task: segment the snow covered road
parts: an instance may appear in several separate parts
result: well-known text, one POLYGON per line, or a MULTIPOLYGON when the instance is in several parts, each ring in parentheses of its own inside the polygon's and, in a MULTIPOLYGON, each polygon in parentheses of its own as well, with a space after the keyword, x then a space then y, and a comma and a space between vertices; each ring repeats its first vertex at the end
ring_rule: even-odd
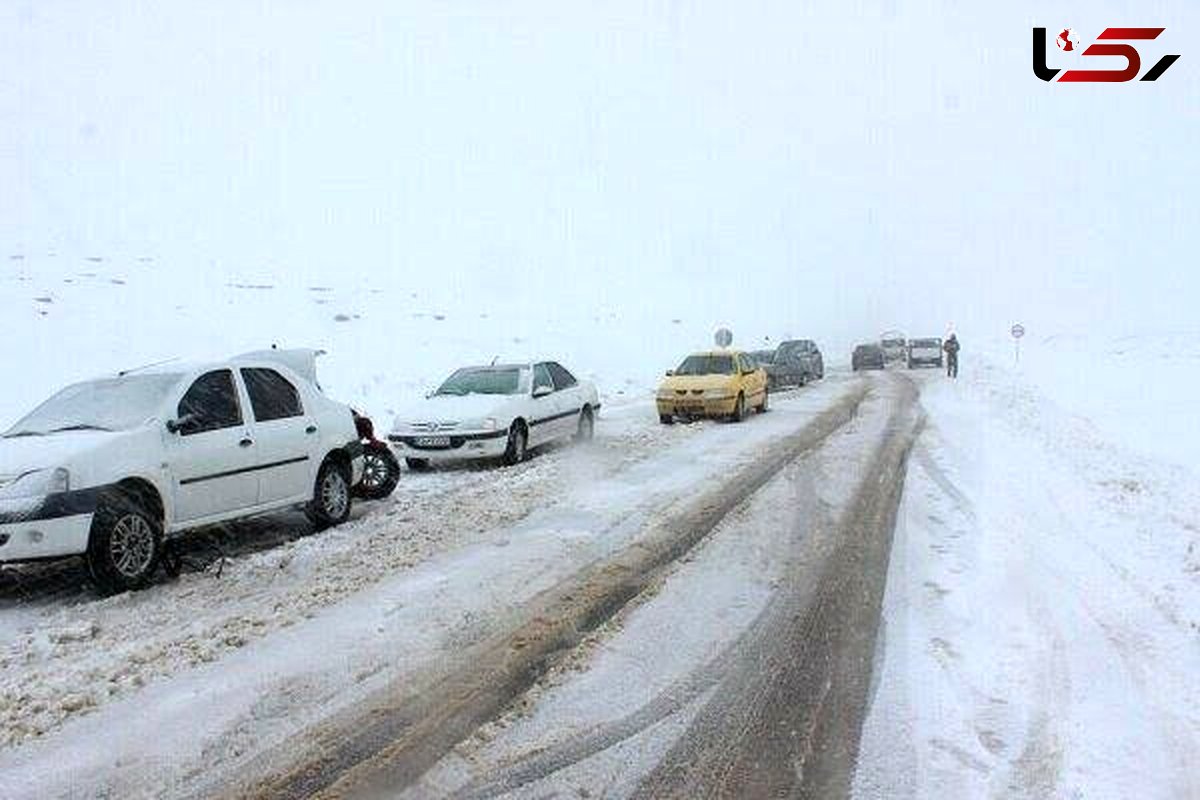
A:
MULTIPOLYGON (((607 412, 593 447, 556 450, 510 470, 460 469, 406 478, 394 498, 363 513, 356 523, 318 536, 303 536, 229 560, 218 578, 211 569, 141 592, 104 600, 56 587, 44 598, 29 598, 18 580, 2 619, 5 647, 1 709, 10 746, 0 757, 10 796, 159 796, 197 791, 213 779, 214 762, 233 770, 281 743, 406 676, 448 667, 472 644, 514 626, 528 601, 581 567, 625 548, 653 521, 722 486, 730 475, 757 461, 765 445, 810 423, 821 411, 854 398, 861 381, 835 378, 789 398, 779 397, 772 413, 741 425, 659 426, 645 403, 607 412)), ((275 526, 300 523, 282 519, 221 534, 281 537, 275 526)))
POLYGON ((513 469, 452 468, 404 478, 392 500, 361 506, 352 524, 317 536, 288 514, 205 532, 188 540, 194 568, 147 591, 97 600, 72 564, 0 570, 0 762, 6 798, 354 796, 373 789, 388 797, 698 796, 1013 797, 1185 797, 1199 794, 1200 698, 1200 499, 1191 472, 1124 451, 1007 374, 984 368, 954 384, 931 372, 842 376, 773 399, 773 412, 738 425, 660 426, 646 401, 608 407, 593 445, 553 449, 513 469), (929 419, 920 429, 914 390, 929 419))

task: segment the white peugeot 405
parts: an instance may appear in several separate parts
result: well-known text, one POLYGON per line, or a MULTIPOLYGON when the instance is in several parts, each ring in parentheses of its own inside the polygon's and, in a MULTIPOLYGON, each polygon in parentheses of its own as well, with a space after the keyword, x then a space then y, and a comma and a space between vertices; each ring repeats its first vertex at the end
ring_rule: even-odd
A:
POLYGON ((362 472, 362 449, 350 408, 325 397, 315 378, 315 350, 269 350, 203 366, 166 366, 82 382, 65 388, 44 402, 0 437, 0 563, 84 555, 96 585, 106 593, 141 587, 150 582, 162 556, 164 538, 188 529, 303 504, 316 526, 338 525, 349 517, 352 489, 362 472))
POLYGON ((562 438, 591 439, 600 404, 596 388, 591 382, 577 380, 567 369, 553 361, 467 367, 458 370, 422 402, 400 414, 388 438, 411 469, 424 469, 433 461, 497 458, 510 465, 523 461, 528 450, 562 438))

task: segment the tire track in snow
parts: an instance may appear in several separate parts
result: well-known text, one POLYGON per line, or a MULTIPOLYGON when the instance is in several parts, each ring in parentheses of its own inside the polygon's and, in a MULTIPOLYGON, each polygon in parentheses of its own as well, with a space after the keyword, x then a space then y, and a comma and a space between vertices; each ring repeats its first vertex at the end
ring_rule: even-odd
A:
POLYGON ((758 460, 729 478, 721 487, 698 498, 682 512, 656 524, 633 545, 607 561, 598 563, 555 586, 524 612, 525 621, 517 627, 491 637, 464 652, 459 668, 420 684, 390 687, 376 700, 287 746, 305 753, 299 764, 234 792, 258 798, 317 796, 339 797, 384 787, 394 792, 412 783, 443 755, 524 692, 562 656, 651 585, 661 571, 704 539, 731 510, 765 483, 785 464, 820 444, 850 419, 867 391, 861 383, 799 431, 771 445, 758 460))

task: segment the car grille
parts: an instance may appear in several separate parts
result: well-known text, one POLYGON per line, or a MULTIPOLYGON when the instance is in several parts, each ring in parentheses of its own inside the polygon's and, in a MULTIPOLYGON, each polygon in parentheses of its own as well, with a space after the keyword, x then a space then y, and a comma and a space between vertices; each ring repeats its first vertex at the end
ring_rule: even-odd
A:
MULTIPOLYGON (((695 396, 702 396, 704 391, 705 390, 699 389, 692 389, 690 393, 695 396)), ((686 396, 689 392, 688 390, 675 390, 675 395, 682 397, 686 396)))
POLYGON ((430 422, 414 423, 411 427, 413 431, 424 433, 429 433, 454 430, 461 424, 457 421, 439 421, 435 422, 430 422))

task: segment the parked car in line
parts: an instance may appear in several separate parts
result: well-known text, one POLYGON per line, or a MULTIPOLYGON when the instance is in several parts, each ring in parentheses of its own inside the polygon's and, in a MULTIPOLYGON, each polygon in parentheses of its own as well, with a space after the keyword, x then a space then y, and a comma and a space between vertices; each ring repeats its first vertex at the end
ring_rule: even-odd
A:
POLYGON ((578 379, 557 361, 537 361, 484 366, 469 366, 457 370, 422 402, 402 412, 387 439, 413 470, 429 468, 431 462, 499 458, 508 466, 523 461, 530 450, 559 439, 591 440, 601 405, 595 385, 578 379))
POLYGON ((346 521, 351 509, 351 491, 362 472, 362 449, 350 408, 325 397, 315 378, 316 350, 268 350, 202 366, 162 366, 69 385, 29 413, 0 437, 0 563, 83 555, 97 587, 107 593, 143 587, 151 581, 163 555, 164 539, 189 529, 302 504, 319 529, 346 521))
POLYGON ((854 350, 852 356, 852 370, 856 372, 861 370, 878 369, 884 369, 886 365, 884 350, 880 345, 872 344, 859 344, 854 350))
POLYGON ((765 369, 774 361, 776 351, 773 348, 768 350, 760 350, 750 351, 746 354, 753 360, 756 365, 761 366, 765 369))
POLYGON ((747 354, 736 350, 724 349, 695 353, 687 357, 675 370, 669 371, 657 390, 656 407, 662 424, 670 424, 677 418, 721 417, 736 421, 744 420, 748 409, 754 408, 761 413, 768 410, 769 397, 766 371, 747 354))
POLYGON ((768 377, 769 387, 773 389, 805 385, 810 381, 822 379, 824 375, 823 355, 813 340, 802 339, 784 341, 775 349, 770 363, 764 365, 768 377))
POLYGON ((907 368, 912 369, 924 366, 943 367, 943 356, 942 341, 939 337, 913 339, 909 341, 907 356, 907 368))
POLYGON ((907 353, 907 340, 904 334, 898 331, 888 331, 881 335, 879 345, 882 349, 886 363, 901 361, 905 360, 907 353))

